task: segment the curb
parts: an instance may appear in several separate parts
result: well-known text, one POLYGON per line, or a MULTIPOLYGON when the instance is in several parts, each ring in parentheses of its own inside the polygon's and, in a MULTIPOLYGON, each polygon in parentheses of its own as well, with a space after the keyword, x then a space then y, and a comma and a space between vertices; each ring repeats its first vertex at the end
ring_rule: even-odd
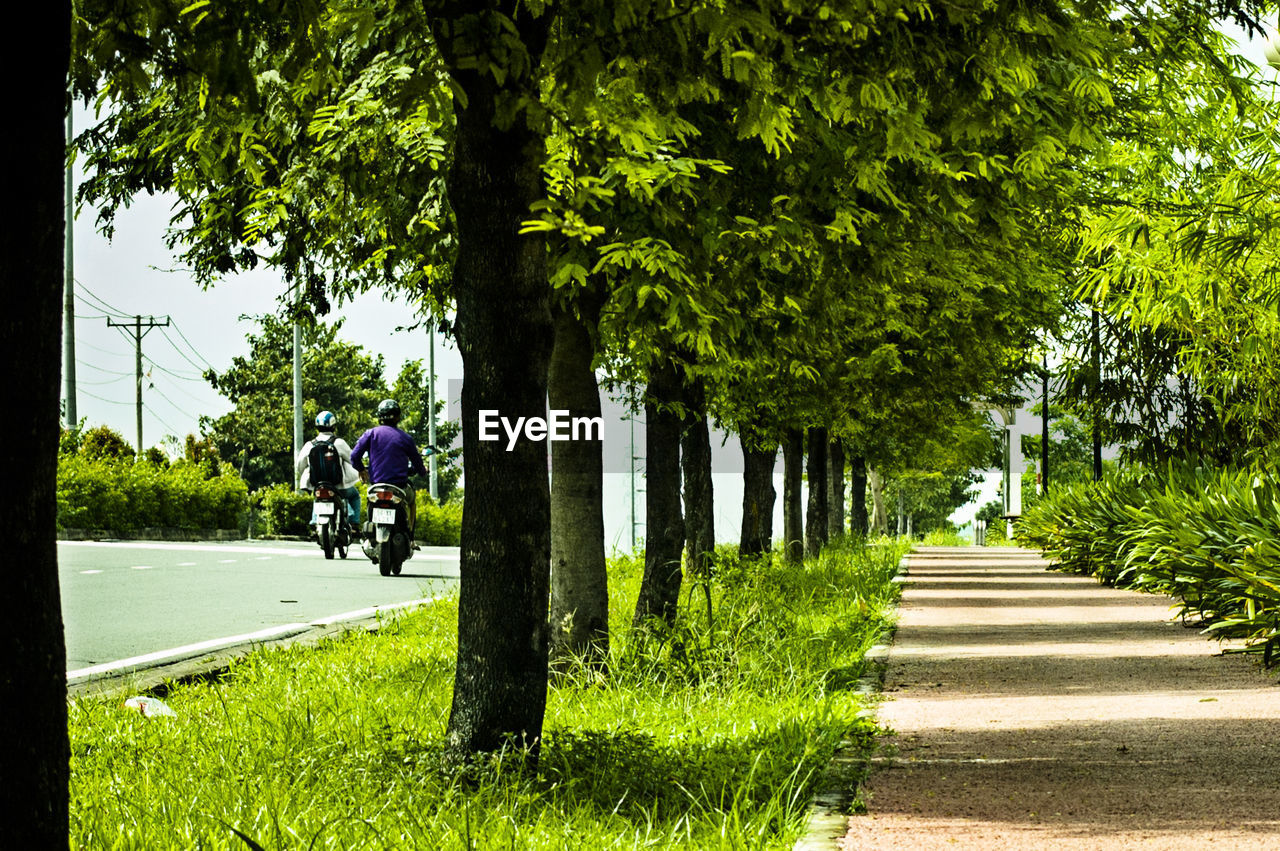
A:
POLYGON ((440 597, 377 606, 306 623, 288 624, 272 629, 269 637, 240 641, 203 650, 197 645, 177 649, 166 661, 148 662, 125 666, 100 676, 83 676, 68 679, 67 697, 109 697, 113 695, 159 693, 160 697, 175 685, 216 677, 227 672, 233 663, 260 650, 295 645, 312 646, 360 628, 373 633, 387 623, 387 615, 431 605, 440 597))
MULTIPOLYGON (((837 841, 847 835, 850 811, 869 766, 868 757, 853 748, 851 742, 842 742, 825 771, 817 789, 810 801, 805 831, 791 851, 831 851, 838 848, 837 841)), ((860 695, 871 697, 881 692, 886 675, 894 631, 891 626, 883 641, 870 648, 864 656, 868 668, 859 679, 854 690, 860 695)), ((907 580, 909 552, 902 557, 892 582, 903 586, 907 580)), ((867 715, 875 714, 871 708, 862 710, 867 715)))

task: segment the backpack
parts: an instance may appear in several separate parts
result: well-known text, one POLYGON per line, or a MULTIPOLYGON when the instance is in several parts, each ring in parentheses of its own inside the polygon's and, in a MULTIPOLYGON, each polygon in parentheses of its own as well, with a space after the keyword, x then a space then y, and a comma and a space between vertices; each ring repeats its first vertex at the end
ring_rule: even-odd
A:
POLYGON ((341 486, 344 478, 342 460, 332 441, 323 441, 315 440, 308 456, 308 462, 310 473, 310 481, 313 487, 323 483, 335 486, 341 486))

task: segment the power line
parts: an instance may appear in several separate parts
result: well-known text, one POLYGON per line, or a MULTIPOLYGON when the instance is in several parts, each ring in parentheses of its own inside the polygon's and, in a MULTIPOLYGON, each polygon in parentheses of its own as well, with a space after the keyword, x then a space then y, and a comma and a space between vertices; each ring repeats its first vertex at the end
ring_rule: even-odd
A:
POLYGON ((189 376, 170 370, 154 361, 148 357, 144 356, 144 361, 156 369, 178 379, 200 383, 205 383, 203 377, 189 376))
POLYGON ((118 357, 124 357, 127 356, 117 351, 111 351, 83 341, 78 339, 77 343, 77 347, 86 347, 102 353, 118 357))
POLYGON ((204 405, 208 404, 208 399, 200 399, 189 392, 183 389, 181 385, 174 385, 172 389, 179 391, 198 404, 204 405))
POLYGON ((76 283, 79 287, 78 291, 83 293, 93 299, 96 304, 89 306, 101 309, 115 317, 120 318, 127 318, 131 315, 123 312, 106 302, 91 291, 80 281, 77 278, 76 283))
POLYGON ((115 384, 125 379, 131 377, 126 374, 114 378, 101 381, 87 381, 80 379, 77 380, 77 386, 102 386, 115 384))
MULTIPOLYGON (((162 332, 162 335, 174 350, 178 354, 193 367, 202 372, 206 369, 191 359, 189 356, 182 351, 167 333, 162 332)), ((193 349, 192 351, 203 360, 203 357, 193 349)), ((213 370, 212 365, 207 368, 213 370)))
POLYGON ((100 367, 82 360, 76 358, 76 362, 81 365, 102 373, 126 377, 130 376, 133 373, 127 372, 123 372, 104 369, 100 367))
MULTIPOLYGON (((193 353, 203 361, 208 369, 216 369, 190 342, 185 336, 180 328, 173 322, 172 328, 187 345, 193 353)), ((204 369, 197 366, 202 372, 204 369)), ((167 338, 167 332, 164 332, 167 338)))
POLYGON ((149 382, 147 389, 156 394, 173 408, 177 412, 187 415, 189 412, 171 399, 153 382, 149 382))
POLYGON ((121 402, 114 400, 105 398, 89 392, 87 391, 81 391, 86 395, 98 400, 109 404, 127 406, 132 403, 127 402, 121 402))

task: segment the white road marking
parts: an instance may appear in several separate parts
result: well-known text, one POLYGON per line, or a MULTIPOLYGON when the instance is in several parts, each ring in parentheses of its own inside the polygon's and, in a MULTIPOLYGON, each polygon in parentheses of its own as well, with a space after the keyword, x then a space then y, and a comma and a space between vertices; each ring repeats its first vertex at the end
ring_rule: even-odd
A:
POLYGON ((325 626, 346 620, 357 619, 374 615, 380 612, 387 612, 416 606, 427 605, 439 599, 439 597, 433 597, 393 604, 380 605, 352 611, 311 621, 310 624, 314 626, 325 626))
POLYGON ((154 569, 154 567, 150 565, 135 565, 130 567, 131 569, 138 570, 147 570, 154 569))
POLYGON ((83 575, 87 575, 100 574, 104 571, 97 569, 91 569, 89 570, 79 571, 83 575))
POLYGON ((198 653, 204 651, 245 642, 259 641, 290 633, 308 630, 308 624, 295 623, 265 629, 257 632, 205 641, 174 648, 74 670, 67 672, 68 680, 92 676, 130 667, 198 653))
POLYGON ((236 563, 238 559, 220 559, 218 563, 224 563, 222 564, 232 563, 236 563))
POLYGON ((198 563, 194 562, 181 562, 183 563, 178 563, 177 566, 194 566, 198 563))
POLYGON ((308 623, 292 623, 269 628, 252 633, 208 640, 179 647, 69 671, 67 675, 69 680, 86 678, 136 666, 146 665, 189 656, 216 649, 246 643, 266 640, 294 633, 306 632, 313 627, 328 626, 342 621, 363 618, 381 612, 386 612, 429 604, 440 598, 434 597, 392 604, 381 605, 314 620, 308 623))

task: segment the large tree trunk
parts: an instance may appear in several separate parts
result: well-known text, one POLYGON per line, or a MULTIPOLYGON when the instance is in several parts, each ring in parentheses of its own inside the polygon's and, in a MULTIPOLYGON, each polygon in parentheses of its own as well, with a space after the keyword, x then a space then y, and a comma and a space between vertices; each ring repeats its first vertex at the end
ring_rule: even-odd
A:
POLYGON ((0 517, 0 526, 8 553, 0 632, 2 700, 8 732, 0 749, 0 780, 11 816, 5 822, 7 848, 67 848, 69 753, 67 726, 66 660, 58 576, 55 526, 64 230, 63 186, 65 143, 66 74, 70 57, 70 2, 31 5, 25 14, 38 20, 23 31, 34 40, 32 54, 11 51, 6 65, 21 83, 13 88, 13 107, 23 120, 3 136, 5 216, 0 232, 0 284, 10 304, 0 320, 0 348, 8 365, 8 390, 18 406, 0 421, 0 446, 5 447, 7 480, 0 517))
MULTIPOLYGON (((556 660, 577 656, 591 663, 603 662, 608 646, 608 600, 602 500, 603 492, 602 440, 596 439, 552 440, 551 521, 551 656, 556 660)), ((558 310, 554 318, 555 340, 549 368, 549 404, 551 409, 568 411, 569 417, 601 417, 600 394, 593 367, 594 346, 590 329, 597 317, 592 305, 585 305, 582 318, 569 309, 558 310)))
POLYGON ((845 456, 842 443, 836 439, 829 443, 827 485, 828 541, 844 537, 844 528, 845 480, 844 476, 845 456))
POLYGON ((714 527, 714 504, 711 462, 711 450, 706 408, 705 389, 701 378, 697 378, 684 389, 687 412, 681 437, 681 458, 684 487, 685 534, 689 565, 695 576, 705 576, 714 557, 715 538, 714 527))
POLYGON ((883 479, 878 471, 874 469, 868 469, 868 480, 872 498, 872 516, 870 520, 870 528, 876 535, 888 535, 888 523, 886 511, 884 506, 883 479))
POLYGON ((635 625, 641 626, 654 617, 669 625, 674 624, 682 578, 681 561, 685 532, 681 506, 680 440, 682 427, 680 416, 658 403, 669 403, 679 398, 682 380, 679 367, 668 364, 652 370, 646 396, 646 540, 645 565, 634 618, 635 625))
POLYGON ((773 512, 776 499, 776 490, 773 483, 773 474, 777 453, 776 445, 766 449, 755 449, 740 437, 744 459, 744 477, 743 515, 739 548, 740 556, 749 556, 763 554, 771 549, 773 512))
POLYGON ((867 481, 867 469, 864 457, 858 456, 853 458, 850 463, 851 472, 850 503, 850 530, 852 535, 858 538, 864 538, 868 532, 868 519, 866 507, 867 481))
MULTIPOLYGON (((528 746, 530 760, 536 760, 541 740, 547 687, 550 538, 550 501, 545 443, 521 439, 510 452, 504 440, 479 441, 478 411, 495 410, 505 417, 544 417, 552 336, 544 238, 518 234, 533 202, 543 196, 544 139, 529 130, 522 114, 503 127, 495 126, 500 103, 521 96, 537 97, 531 81, 508 78, 502 90, 487 69, 462 69, 452 60, 452 75, 467 97, 455 99, 456 135, 448 186, 459 236, 453 275, 457 305, 456 332, 463 363, 462 428, 467 480, 461 531, 461 569, 457 661, 447 745, 452 757, 463 760, 513 744, 528 746)), ((522 14, 514 20, 536 68, 550 17, 522 14)), ((435 34, 449 61, 454 35, 443 18, 435 34)))
POLYGON ((816 427, 808 430, 808 458, 807 471, 809 488, 805 535, 805 552, 808 557, 817 557, 826 542, 827 534, 827 452, 828 444, 826 428, 816 427))
POLYGON ((784 445, 783 520, 784 524, 784 552, 788 563, 798 564, 803 560, 804 550, 804 540, 802 498, 803 464, 804 458, 804 433, 798 429, 788 429, 784 445))

